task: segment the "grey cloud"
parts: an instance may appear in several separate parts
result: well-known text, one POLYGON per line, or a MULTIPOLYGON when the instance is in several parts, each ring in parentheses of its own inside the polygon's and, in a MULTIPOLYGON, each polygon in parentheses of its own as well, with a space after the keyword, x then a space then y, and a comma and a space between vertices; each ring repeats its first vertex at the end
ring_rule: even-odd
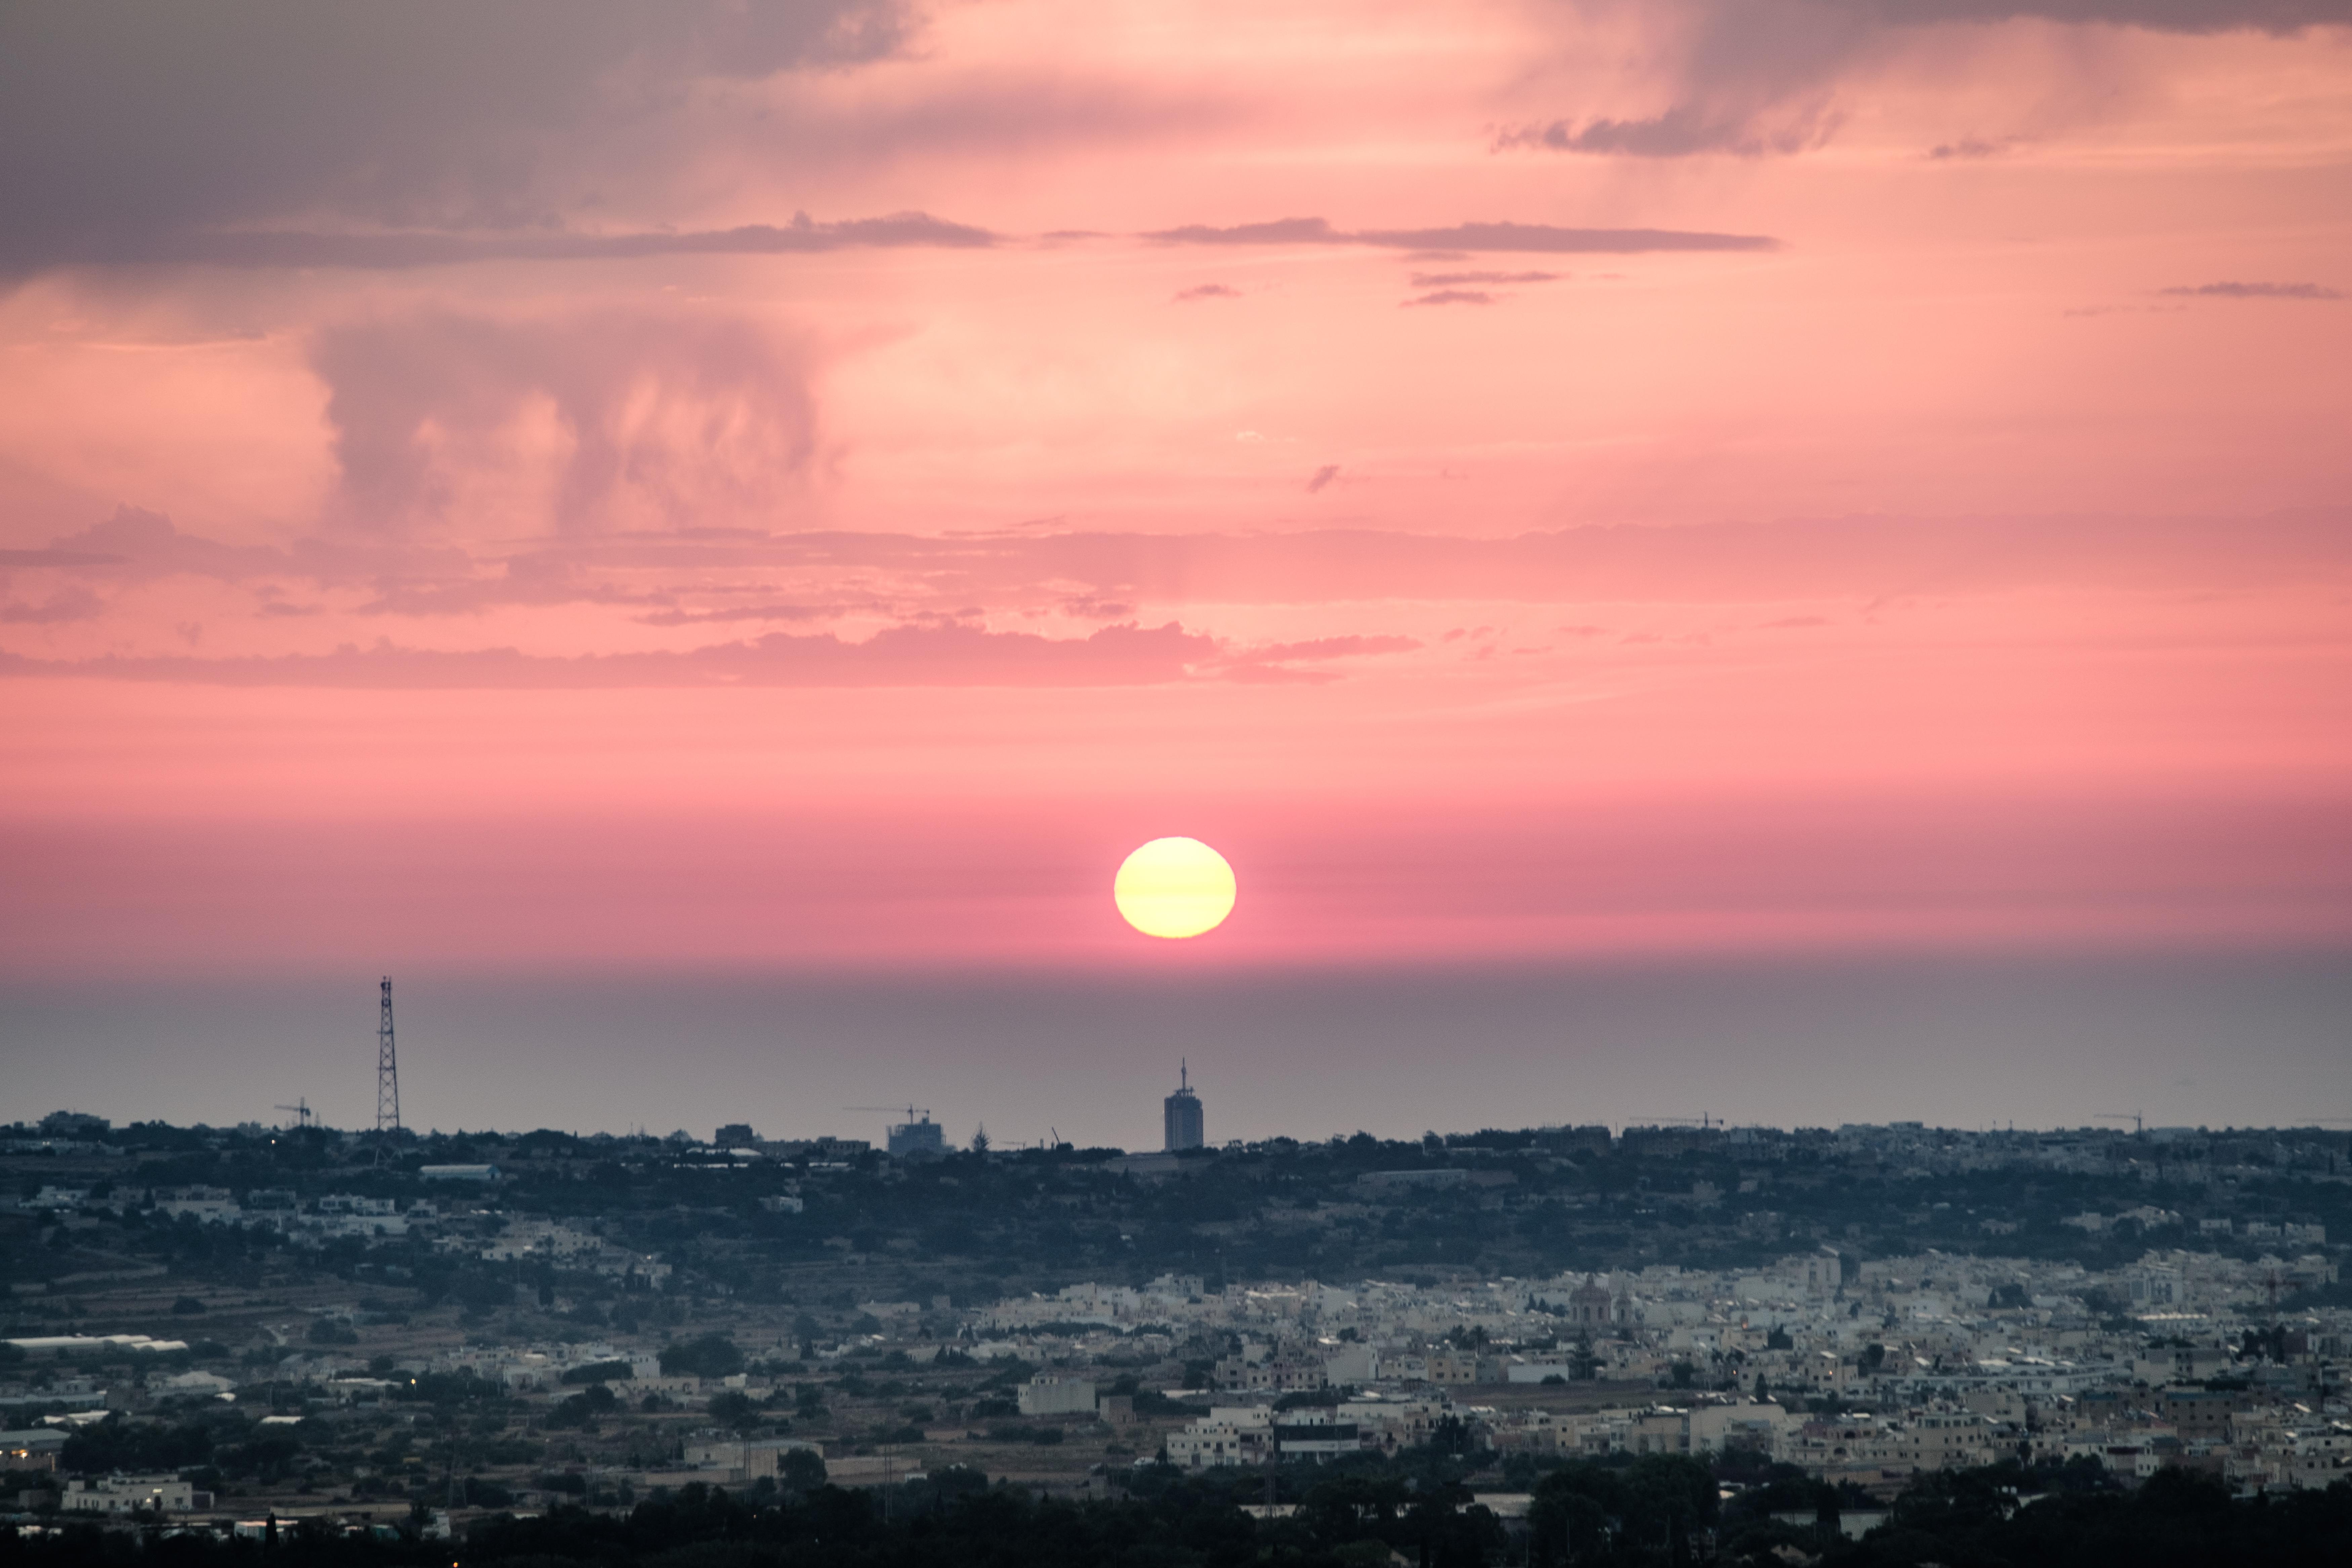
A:
POLYGON ((313 0, 205 0, 161 6, 132 0, 17 0, 0 10, 0 209, 8 212, 0 268, 20 270, 91 255, 131 259, 210 229, 275 226, 313 215, 362 225, 530 229, 592 196, 601 177, 665 154, 667 121, 688 110, 696 81, 758 79, 789 68, 872 59, 898 47, 908 16, 893 0, 418 0, 383 5, 319 5, 313 0))
POLYGON ((2072 25, 2108 25, 2152 31, 2200 34, 2248 30, 2284 35, 2314 26, 2352 23, 2352 0, 1843 0, 1844 5, 1889 26, 1915 26, 1946 22, 1995 22, 2021 19, 2044 20, 2072 25))
POLYGON ((1326 465, 1319 468, 1305 487, 1307 493, 1311 494, 1318 493, 1337 479, 1340 469, 1338 465, 1326 465))
POLYGON ((1401 308, 1444 306, 1456 304, 1485 306, 1496 303, 1496 296, 1482 290, 1458 289, 1442 289, 1424 294, 1416 298, 1400 302, 1401 308))
MULTIPOLYGON (((1666 158, 1703 155, 1758 156, 1800 153, 1824 143, 1837 129, 1836 87, 1845 73, 1895 48, 1927 26, 2032 20, 2192 34, 2253 31, 2280 35, 2352 21, 2352 0, 1678 0, 1642 6, 1639 14, 1662 44, 1654 68, 1674 83, 1674 101, 1655 115, 1622 118, 1603 114, 1568 115, 1506 128, 1495 137, 1495 149, 1527 148, 1575 154, 1666 158)), ((1971 140, 1939 149, 1930 156, 1969 156, 1993 144, 1971 140)), ((1580 12, 1630 13, 1624 0, 1582 0, 1580 12)))
POLYGON ((1535 146, 1555 151, 1648 157, 1678 157, 1704 153, 1724 153, 1746 156, 1801 152, 1824 142, 1833 123, 1820 112, 1801 116, 1795 123, 1764 131, 1744 118, 1721 119, 1686 104, 1645 120, 1594 119, 1576 127, 1565 121, 1507 131, 1496 138, 1496 147, 1535 146))
POLYGON ((1211 299, 1241 298, 1241 290, 1221 283, 1209 283, 1180 290, 1172 298, 1172 302, 1186 302, 1211 299))
POLYGON ((541 321, 510 322, 439 314, 341 326, 321 335, 313 363, 329 385, 343 509, 348 518, 372 532, 393 532, 436 517, 447 502, 447 478, 437 465, 453 444, 461 454, 488 439, 532 398, 549 401, 572 440, 553 503, 555 526, 570 532, 608 526, 625 500, 685 521, 723 500, 754 501, 806 469, 815 448, 815 414, 803 367, 792 351, 741 321, 619 310, 541 321), (646 398, 685 414, 669 442, 642 430, 646 398))
POLYGON ((1776 249, 1780 242, 1768 237, 1660 229, 1577 228, 1505 221, 1464 223, 1441 228, 1340 230, 1318 217, 1296 217, 1223 227, 1193 224, 1147 234, 1142 237, 1168 244, 1231 246, 1312 245, 1353 246, 1420 251, 1559 253, 1633 253, 1675 251, 1745 251, 1776 249))
POLYGON ((2224 281, 2195 286, 2175 286, 2158 290, 2162 295, 2239 299, 2273 299, 2307 300, 2339 300, 2347 297, 2341 290, 2310 282, 2284 283, 2224 281))
POLYGON ((1325 219, 1309 217, 1282 219, 1220 228, 1198 224, 1147 234, 1145 237, 1168 243, 1232 245, 1349 244, 1349 237, 1338 232, 1325 219))

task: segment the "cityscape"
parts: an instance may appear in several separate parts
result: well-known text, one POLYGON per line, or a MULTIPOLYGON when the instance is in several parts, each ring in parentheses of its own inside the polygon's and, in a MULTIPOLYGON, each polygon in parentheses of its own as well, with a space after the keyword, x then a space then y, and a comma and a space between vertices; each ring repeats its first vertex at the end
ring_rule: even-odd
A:
POLYGON ((1552 1479, 1672 1459, 1706 1493, 1644 1504, 1693 1551, 1807 1551, 1868 1537, 1938 1478, 2006 1477, 2009 1489, 2118 1497, 2180 1475, 2238 1497, 2339 1497, 2352 1459, 2352 1289, 2340 1273, 2352 1221, 2352 1133, 2324 1129, 2095 1128, 1973 1131, 1908 1123, 1790 1130, 1696 1122, 1217 1143, 1211 1105, 1181 1062, 1157 1151, 951 1142, 928 1110, 910 1106, 873 1137, 772 1140, 740 1121, 698 1135, 419 1133, 400 1124, 389 981, 383 984, 378 1126, 331 1130, 298 1104, 286 1122, 184 1128, 61 1111, 5 1130, 6 1482, 19 1519, 150 1521, 247 1539, 332 1527, 425 1541, 496 1541, 539 1520, 730 1494, 755 1507, 834 1487, 915 1516, 977 1487, 1066 1505, 1218 1499, 1265 1530, 1297 1530, 1337 1498, 1395 1496, 1394 1533, 1478 1553, 1580 1527, 1552 1479))

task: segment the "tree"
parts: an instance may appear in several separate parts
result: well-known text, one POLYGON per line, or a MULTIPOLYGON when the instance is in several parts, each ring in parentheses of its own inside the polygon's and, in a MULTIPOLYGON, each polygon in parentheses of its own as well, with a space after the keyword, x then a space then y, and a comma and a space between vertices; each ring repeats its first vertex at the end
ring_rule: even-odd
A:
POLYGON ((762 1415, 758 1404, 744 1391, 730 1389, 712 1396, 708 1405, 708 1412, 713 1421, 723 1426, 742 1428, 757 1425, 762 1415))
POLYGON ((814 1490, 826 1484, 827 1471, 820 1454, 806 1448, 791 1448, 782 1453, 778 1465, 779 1483, 788 1490, 804 1492, 814 1490))
POLYGON ((723 1377, 743 1371, 744 1356, 730 1338, 722 1333, 711 1332, 665 1346, 659 1352, 659 1367, 665 1375, 689 1375, 704 1377, 723 1377))

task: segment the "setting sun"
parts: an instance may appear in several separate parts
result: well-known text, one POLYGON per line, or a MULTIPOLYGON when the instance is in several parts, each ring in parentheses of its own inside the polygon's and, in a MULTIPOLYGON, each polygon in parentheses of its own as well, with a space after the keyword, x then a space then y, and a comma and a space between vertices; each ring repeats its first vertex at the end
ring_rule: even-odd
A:
POLYGON ((1235 902, 1236 882, 1231 865, 1215 850, 1193 837, 1174 837, 1154 839, 1133 851, 1121 865, 1115 882, 1115 900, 1125 920, 1147 935, 1171 939, 1191 938, 1213 930, 1226 919, 1235 902))

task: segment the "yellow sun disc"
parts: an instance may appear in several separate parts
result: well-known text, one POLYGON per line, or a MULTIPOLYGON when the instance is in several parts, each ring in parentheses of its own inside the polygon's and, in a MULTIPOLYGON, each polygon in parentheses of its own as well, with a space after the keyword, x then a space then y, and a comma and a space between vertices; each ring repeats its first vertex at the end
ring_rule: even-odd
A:
POLYGON ((1171 939, 1192 938, 1215 928, 1228 916, 1235 901, 1236 885, 1233 868, 1217 851, 1194 838, 1175 837, 1154 839, 1133 851, 1119 868, 1113 890, 1119 912, 1134 928, 1149 935, 1171 939))

